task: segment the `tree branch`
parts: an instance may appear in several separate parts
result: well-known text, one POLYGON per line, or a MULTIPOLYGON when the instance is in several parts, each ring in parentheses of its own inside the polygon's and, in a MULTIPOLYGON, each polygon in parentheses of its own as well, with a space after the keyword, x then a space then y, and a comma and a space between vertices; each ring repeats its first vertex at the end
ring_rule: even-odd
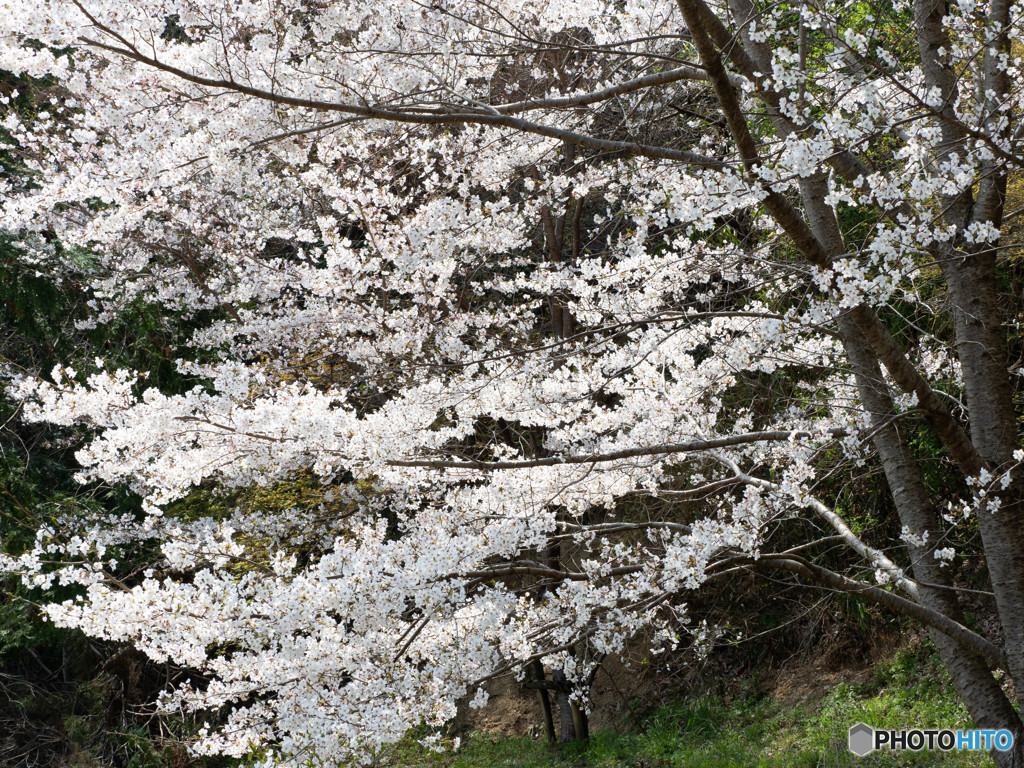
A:
MULTIPOLYGON (((148 56, 121 39, 124 47, 118 47, 82 36, 80 40, 86 45, 104 50, 146 65, 197 85, 234 92, 269 102, 319 111, 353 115, 361 118, 420 125, 450 125, 473 124, 509 128, 531 134, 557 139, 572 145, 608 152, 623 152, 653 159, 673 160, 708 169, 721 170, 729 166, 725 161, 686 151, 631 142, 597 138, 565 129, 541 124, 506 114, 444 110, 423 110, 411 111, 293 97, 242 84, 232 79, 220 79, 201 76, 164 63, 152 56, 148 56)), ((82 9, 97 28, 109 34, 116 34, 82 9)))
POLYGON ((806 578, 840 592, 856 595, 927 625, 945 634, 966 649, 982 657, 993 668, 1006 668, 1006 658, 1001 648, 963 625, 937 612, 878 587, 862 583, 812 563, 794 554, 763 554, 756 559, 749 557, 730 558, 716 563, 733 565, 740 564, 757 567, 776 567, 806 578))
MULTIPOLYGON (((404 467, 419 467, 439 469, 473 469, 487 471, 517 469, 574 464, 592 464, 616 461, 624 459, 705 451, 713 449, 766 441, 786 441, 800 437, 812 437, 814 433, 797 430, 770 430, 758 432, 745 433, 710 439, 625 449, 616 451, 575 456, 556 456, 524 460, 500 461, 481 461, 470 459, 454 461, 425 459, 413 460, 392 459, 384 462, 387 466, 404 467)), ((835 437, 844 436, 848 431, 838 428, 829 431, 835 437)))

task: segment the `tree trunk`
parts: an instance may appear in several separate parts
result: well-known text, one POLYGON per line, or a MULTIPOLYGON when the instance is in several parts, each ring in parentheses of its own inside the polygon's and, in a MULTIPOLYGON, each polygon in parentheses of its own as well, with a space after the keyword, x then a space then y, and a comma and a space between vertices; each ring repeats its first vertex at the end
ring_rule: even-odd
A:
POLYGON ((559 711, 560 729, 559 742, 563 744, 572 742, 577 739, 577 735, 573 713, 573 706, 569 698, 566 676, 562 670, 552 672, 552 679, 556 684, 556 701, 559 711))
MULTIPOLYGON (((542 686, 537 690, 541 701, 547 740, 550 745, 556 743, 556 736, 554 726, 552 709, 549 695, 547 689, 542 686)), ((539 682, 543 684, 545 680, 545 672, 542 664, 539 659, 535 659, 532 664, 532 668, 535 679, 539 682)))
MULTIPOLYGON (((875 427, 872 442, 881 462, 900 522, 914 533, 930 532, 930 543, 909 546, 913 576, 919 583, 918 602, 962 624, 964 616, 948 569, 942 568, 933 555, 939 527, 938 518, 918 464, 893 419, 896 413, 878 358, 852 318, 845 314, 839 321, 840 335, 854 374, 860 400, 875 427)), ((1015 743, 1020 742, 1022 729, 1021 719, 990 670, 987 662, 979 656, 965 651, 962 645, 933 629, 931 635, 960 695, 978 726, 987 729, 1007 729, 1015 734, 1015 743)), ((801 181, 801 189, 811 228, 833 257, 843 251, 844 243, 835 215, 824 203, 825 179, 816 177, 801 181)), ((1000 766, 1024 765, 1016 762, 1019 745, 1016 751, 993 754, 1000 766)))

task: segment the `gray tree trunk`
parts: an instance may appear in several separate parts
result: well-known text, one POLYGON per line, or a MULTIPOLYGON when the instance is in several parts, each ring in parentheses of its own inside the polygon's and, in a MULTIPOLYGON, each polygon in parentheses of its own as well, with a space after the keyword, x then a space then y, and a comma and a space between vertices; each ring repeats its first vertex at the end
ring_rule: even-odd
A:
POLYGON ((565 673, 559 670, 552 673, 552 680, 557 684, 555 697, 559 713, 560 729, 559 742, 564 744, 576 741, 577 735, 573 713, 573 706, 570 701, 565 673))

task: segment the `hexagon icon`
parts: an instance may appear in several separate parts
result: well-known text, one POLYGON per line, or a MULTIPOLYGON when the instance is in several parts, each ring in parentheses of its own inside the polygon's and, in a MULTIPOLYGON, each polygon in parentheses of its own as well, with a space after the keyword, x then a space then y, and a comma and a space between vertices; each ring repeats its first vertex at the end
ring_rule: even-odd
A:
POLYGON ((850 751, 859 756, 864 756, 870 753, 873 749, 874 737, 873 739, 874 729, 863 722, 859 722, 849 728, 848 745, 850 751))

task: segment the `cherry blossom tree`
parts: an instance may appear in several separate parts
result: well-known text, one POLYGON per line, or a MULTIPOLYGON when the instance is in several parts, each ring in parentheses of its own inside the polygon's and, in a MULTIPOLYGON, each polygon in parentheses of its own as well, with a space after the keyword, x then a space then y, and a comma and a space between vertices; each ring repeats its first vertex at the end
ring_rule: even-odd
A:
MULTIPOLYGON (((482 705, 486 680, 545 666, 566 683, 556 687, 583 709, 595 666, 641 631, 661 645, 704 630, 686 611, 686 593, 740 569, 775 574, 861 597, 926 625, 978 727, 1009 729, 1024 741, 1021 720, 1001 680, 1024 691, 1024 479, 1001 283, 1013 250, 1006 192, 1021 172, 1021 5, 1007 0, 898 0, 892 3, 616 0, 396 1, 260 0, 3 0, 1 69, 58 84, 32 117, 7 109, 2 125, 31 180, 6 180, 0 227, 21 237, 23 257, 49 275, 75 268, 55 242, 89 253, 93 323, 106 323, 136 301, 186 315, 200 326, 177 366, 204 383, 183 395, 164 394, 131 370, 57 368, 47 377, 9 370, 7 391, 28 419, 90 429, 80 479, 128 486, 143 498, 144 515, 70 520, 40 530, 35 549, 2 562, 33 584, 81 584, 82 598, 46 607, 51 620, 202 671, 204 680, 168 691, 162 707, 225 713, 195 747, 275 765, 327 765, 371 756, 414 726, 444 724, 465 696, 482 705), (320 478, 324 503, 283 513, 250 508, 192 519, 173 512, 189 493, 277 483, 304 471, 320 478), (968 626, 953 576, 958 530, 977 526, 1002 632, 993 639, 968 626), (875 468, 883 471, 902 536, 880 544, 855 526, 838 489, 875 468), (141 542, 160 554, 141 574, 120 563, 141 542), (967 491, 943 495, 927 477, 935 461, 967 491), (824 565, 820 554, 840 543, 855 566, 843 573, 824 565), (780 531, 818 531, 797 546, 776 547, 780 531)), ((1021 747, 994 755, 1001 766, 1024 763, 1021 747)))

